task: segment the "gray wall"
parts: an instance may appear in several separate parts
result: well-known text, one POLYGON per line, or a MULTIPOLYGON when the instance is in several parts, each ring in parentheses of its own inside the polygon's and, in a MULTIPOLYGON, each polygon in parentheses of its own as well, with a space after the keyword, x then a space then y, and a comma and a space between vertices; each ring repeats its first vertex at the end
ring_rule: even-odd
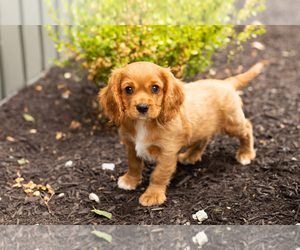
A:
MULTIPOLYGON (((45 69, 51 66, 51 60, 59 57, 53 44, 51 37, 48 37, 48 31, 44 25, 52 25, 53 29, 58 31, 58 26, 54 26, 54 22, 52 21, 52 17, 47 14, 48 8, 44 0, 0 0, 0 100, 6 97, 25 86, 37 80, 45 69)), ((61 5, 61 0, 51 0, 52 4, 56 7, 61 5)), ((60 9, 59 16, 63 15, 61 7, 60 9)))

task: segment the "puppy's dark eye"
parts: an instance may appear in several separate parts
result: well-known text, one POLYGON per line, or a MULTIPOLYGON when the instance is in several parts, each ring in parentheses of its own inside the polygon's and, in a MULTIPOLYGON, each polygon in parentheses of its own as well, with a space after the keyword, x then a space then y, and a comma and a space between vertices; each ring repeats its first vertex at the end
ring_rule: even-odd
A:
POLYGON ((157 94, 159 92, 160 88, 156 85, 155 85, 153 86, 152 87, 152 93, 157 94))
POLYGON ((125 90, 126 94, 131 95, 133 93, 133 89, 130 87, 126 87, 125 90))

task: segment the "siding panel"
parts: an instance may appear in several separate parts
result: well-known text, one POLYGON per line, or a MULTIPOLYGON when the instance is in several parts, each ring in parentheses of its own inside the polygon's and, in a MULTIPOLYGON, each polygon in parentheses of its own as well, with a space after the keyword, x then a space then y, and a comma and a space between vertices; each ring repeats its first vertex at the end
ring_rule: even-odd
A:
POLYGON ((6 25, 4 26, 0 26, 1 37, 2 43, 1 53, 2 59, 1 58, 3 73, 3 79, 5 86, 5 91, 4 95, 6 96, 14 91, 19 89, 23 86, 25 81, 23 71, 22 53, 21 49, 20 38, 20 26, 10 26, 6 25))
POLYGON ((39 26, 35 25, 27 25, 23 26, 23 34, 24 44, 25 56, 26 72, 27 80, 29 80, 34 77, 43 70, 42 55, 39 32, 39 26))
POLYGON ((21 13, 20 9, 19 0, 0 0, 0 17, 1 25, 20 25, 21 23, 21 13))

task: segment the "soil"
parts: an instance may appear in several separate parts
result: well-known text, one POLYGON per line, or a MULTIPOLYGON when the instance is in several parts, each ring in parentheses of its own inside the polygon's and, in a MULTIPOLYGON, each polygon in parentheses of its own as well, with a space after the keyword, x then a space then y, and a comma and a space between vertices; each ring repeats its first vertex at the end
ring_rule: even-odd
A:
MULTIPOLYGON (((143 207, 138 203, 138 199, 148 185, 149 177, 155 166, 147 162, 144 168, 142 184, 134 191, 121 190, 117 186, 117 178, 127 171, 127 160, 125 148, 117 134, 117 128, 106 122, 103 117, 98 117, 97 105, 95 98, 98 89, 85 79, 79 80, 75 67, 53 68, 33 85, 26 87, 0 108, 0 221, 1 225, 14 224, 47 224, 150 225, 181 225, 186 223, 197 224, 191 216, 199 210, 204 209, 209 217, 202 224, 267 225, 281 224, 292 225, 300 222, 300 163, 299 114, 300 92, 299 84, 300 74, 300 55, 299 51, 300 39, 300 26, 266 26, 266 33, 244 44, 244 49, 231 64, 226 65, 226 50, 214 57, 214 70, 218 73, 213 77, 222 79, 231 74, 248 69, 257 62, 263 59, 269 60, 270 64, 266 66, 262 73, 241 90, 245 115, 252 121, 257 156, 250 165, 243 166, 234 159, 239 146, 238 140, 224 135, 219 135, 212 139, 204 153, 201 162, 188 166, 178 165, 177 171, 166 192, 167 200, 164 204, 152 207, 143 207), (48 184, 54 188, 55 194, 49 202, 50 215, 47 207, 40 197, 28 196, 22 188, 12 187, 19 172, 25 183, 32 182, 44 185, 48 184), (111 220, 91 212, 93 207, 113 213, 111 220), (102 170, 101 163, 115 163, 115 170, 102 170), (250 47, 255 40, 265 45, 264 51, 250 47), (93 192, 99 196, 100 204, 90 200, 88 195, 93 192), (23 120, 24 112, 35 118, 35 123, 23 120), (26 164, 21 166, 17 161, 22 158, 27 159, 26 164), (73 75, 68 80, 64 76, 67 71, 73 75), (71 166, 66 166, 67 161, 72 161, 71 166)), ((198 79, 206 77, 206 73, 197 75, 198 79)), ((48 192, 40 190, 43 197, 48 192)))

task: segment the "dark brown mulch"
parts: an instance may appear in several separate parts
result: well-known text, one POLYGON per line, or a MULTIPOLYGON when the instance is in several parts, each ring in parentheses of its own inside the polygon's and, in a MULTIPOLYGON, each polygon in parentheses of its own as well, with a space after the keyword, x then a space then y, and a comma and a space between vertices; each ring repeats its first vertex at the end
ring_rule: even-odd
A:
MULTIPOLYGON (((163 205, 152 207, 144 207, 138 204, 138 199, 148 185, 150 174, 155 166, 146 163, 143 174, 143 183, 134 191, 118 190, 116 179, 127 171, 126 151, 114 129, 101 118, 97 120, 96 106, 92 98, 97 93, 97 89, 85 80, 79 82, 75 81, 76 73, 72 67, 54 68, 35 84, 25 88, 0 108, 0 224, 120 224, 173 224, 198 224, 192 218, 192 214, 202 208, 208 213, 208 219, 202 224, 295 224, 300 221, 300 176, 299 125, 300 77, 300 54, 298 50, 300 42, 300 26, 267 26, 267 33, 245 44, 245 49, 228 67, 234 75, 241 64, 244 70, 248 69, 259 60, 266 59, 271 62, 259 76, 243 89, 244 113, 253 123, 257 157, 249 166, 239 165, 234 157, 239 145, 238 140, 223 136, 216 136, 209 144, 203 155, 203 161, 191 166, 178 165, 178 169, 167 191, 167 200, 163 205), (53 214, 49 214, 46 205, 37 197, 27 197, 22 188, 13 188, 9 183, 14 184, 18 171, 27 182, 32 181, 38 184, 50 184, 57 192, 48 204, 53 214), (110 221, 91 212, 92 206, 113 213, 110 221), (101 164, 105 162, 112 162, 116 164, 115 171, 102 170, 101 164), (262 42, 266 48, 262 51, 251 48, 251 43, 255 40, 262 42), (36 119, 36 123, 25 122, 22 115, 25 111, 36 119), (100 197, 100 204, 90 201, 88 196, 92 191, 100 197), (72 121, 80 121, 81 127, 74 129, 68 127, 72 121), (30 162, 21 167, 16 161, 23 157, 30 162), (64 72, 72 72, 72 79, 64 79, 64 72), (61 97, 66 91, 70 94, 68 100, 61 97), (56 140, 57 132, 62 132, 62 138, 56 140), (64 166, 67 161, 72 161, 73 165, 69 167, 64 166), (43 86, 41 91, 36 90, 35 86, 43 86), (32 129, 36 129, 38 133, 28 133, 32 129), (13 137, 15 141, 6 140, 8 136, 13 137), (61 193, 65 193, 63 197, 57 197, 61 193)), ((225 52, 213 58, 216 63, 213 69, 218 70, 216 78, 224 78, 228 72, 224 66, 226 59, 225 52)))

